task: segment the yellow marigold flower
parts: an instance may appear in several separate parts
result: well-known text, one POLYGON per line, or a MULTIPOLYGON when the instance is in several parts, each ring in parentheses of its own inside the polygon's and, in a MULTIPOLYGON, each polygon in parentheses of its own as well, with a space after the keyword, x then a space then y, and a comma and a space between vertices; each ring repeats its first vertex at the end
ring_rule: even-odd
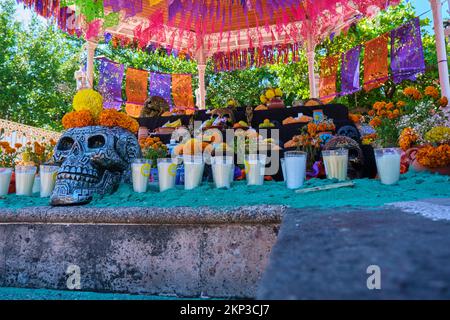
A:
POLYGON ((268 89, 265 94, 266 98, 270 100, 271 99, 275 97, 275 93, 273 89, 268 89))
POLYGON ((99 93, 92 89, 83 89, 78 91, 73 100, 73 107, 75 111, 79 111, 86 110, 90 112, 95 119, 98 117, 103 108, 103 98, 99 93))
POLYGON ((431 143, 445 143, 450 142, 450 127, 439 126, 433 128, 425 134, 425 140, 431 143))

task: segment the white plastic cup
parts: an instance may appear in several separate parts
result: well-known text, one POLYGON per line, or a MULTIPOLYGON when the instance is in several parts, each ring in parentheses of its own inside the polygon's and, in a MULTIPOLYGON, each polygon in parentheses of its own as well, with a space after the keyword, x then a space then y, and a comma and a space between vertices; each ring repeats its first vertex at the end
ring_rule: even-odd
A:
POLYGON ((300 151, 289 151, 284 153, 285 159, 284 157, 285 166, 286 184, 287 188, 292 189, 298 189, 303 185, 306 174, 306 167, 307 153, 300 151))
POLYGON ((217 188, 230 188, 234 175, 234 171, 233 156, 216 156, 211 158, 211 162, 213 177, 216 187, 217 188))
POLYGON ((52 193, 55 186, 56 179, 59 168, 58 166, 46 165, 41 165, 40 168, 40 197, 50 197, 51 193, 52 193))
POLYGON ((0 196, 4 196, 8 194, 12 173, 12 169, 10 168, 0 168, 0 196))
POLYGON ((347 179, 348 159, 348 149, 342 149, 330 150, 326 150, 322 151, 322 154, 324 162, 326 173, 328 179, 337 179, 340 181, 344 181, 347 179))
POLYGON ((32 190, 32 194, 39 193, 40 193, 41 186, 40 179, 40 175, 36 175, 34 181, 32 190))
POLYGON ((132 173, 133 191, 139 193, 143 193, 147 191, 152 161, 148 159, 134 159, 131 166, 132 168, 132 173))
POLYGON ((247 181, 247 185, 263 185, 264 181, 264 177, 266 160, 266 155, 254 154, 249 155, 245 156, 245 172, 247 181))
POLYGON ((160 192, 162 192, 175 187, 176 178, 177 164, 176 159, 168 158, 162 158, 158 159, 157 158, 158 178, 160 192))
POLYGON ((187 156, 187 155, 183 157, 184 167, 184 180, 185 190, 189 190, 193 189, 197 187, 201 184, 203 175, 204 167, 205 164, 202 156, 187 156))
POLYGON ((392 185, 398 183, 400 176, 400 172, 401 156, 402 150, 399 148, 382 148, 374 150, 377 168, 380 179, 382 184, 388 185, 392 185))
POLYGON ((280 159, 282 171, 283 179, 283 181, 287 182, 286 181, 286 173, 285 164, 285 160, 283 157, 282 159, 280 159))
POLYGON ((16 166, 15 171, 16 194, 22 196, 32 196, 33 186, 37 169, 35 166, 16 166))

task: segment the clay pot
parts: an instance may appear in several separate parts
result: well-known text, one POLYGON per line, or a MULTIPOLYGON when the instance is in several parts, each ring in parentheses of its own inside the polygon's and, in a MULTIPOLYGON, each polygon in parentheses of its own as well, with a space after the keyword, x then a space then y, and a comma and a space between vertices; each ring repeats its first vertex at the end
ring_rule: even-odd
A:
POLYGON ((411 167, 417 172, 422 172, 427 171, 433 173, 438 173, 442 175, 450 175, 450 166, 438 168, 428 168, 423 166, 417 161, 416 156, 420 148, 414 147, 416 148, 411 148, 406 151, 406 157, 408 160, 411 167))

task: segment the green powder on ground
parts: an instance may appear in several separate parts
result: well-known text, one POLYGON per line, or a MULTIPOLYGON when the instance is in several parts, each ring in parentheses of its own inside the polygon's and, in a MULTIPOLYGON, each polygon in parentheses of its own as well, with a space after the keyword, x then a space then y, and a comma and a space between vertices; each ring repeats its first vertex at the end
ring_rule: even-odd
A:
MULTIPOLYGON (((267 182, 262 186, 247 186, 245 181, 235 182, 230 190, 220 189, 215 189, 213 183, 206 183, 195 189, 187 191, 183 190, 182 186, 160 193, 157 186, 150 186, 148 192, 142 194, 134 193, 131 186, 122 184, 116 193, 102 197, 96 196, 87 207, 174 207, 178 206, 199 207, 203 206, 216 207, 246 206, 253 205, 284 205, 296 208, 311 207, 372 206, 380 206, 390 202, 407 201, 429 198, 445 198, 450 197, 450 177, 436 174, 410 172, 402 176, 398 185, 388 186, 382 185, 378 180, 370 179, 362 179, 354 180, 355 186, 351 188, 345 188, 302 194, 298 194, 286 188, 283 182, 267 182)), ((9 195, 0 201, 0 208, 20 208, 32 206, 43 206, 48 205, 48 199, 42 199, 37 196, 29 197, 21 197, 13 195, 9 195)), ((305 183, 304 188, 330 184, 334 182, 329 180, 311 179, 305 183)))

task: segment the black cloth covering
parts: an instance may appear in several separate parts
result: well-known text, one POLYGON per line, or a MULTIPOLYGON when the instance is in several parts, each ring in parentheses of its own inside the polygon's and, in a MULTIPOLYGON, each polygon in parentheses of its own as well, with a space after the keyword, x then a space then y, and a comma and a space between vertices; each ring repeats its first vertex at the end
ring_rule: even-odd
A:
MULTIPOLYGON (((333 120, 337 130, 344 126, 351 126, 356 128, 353 122, 349 120, 348 116, 349 112, 347 107, 341 104, 328 104, 328 105, 308 107, 304 106, 277 109, 254 111, 251 126, 258 131, 259 124, 268 119, 275 124, 275 129, 279 129, 280 139, 279 143, 281 147, 295 135, 300 134, 302 127, 306 124, 294 124, 282 125, 282 121, 288 117, 296 117, 300 112, 307 116, 312 116, 314 110, 323 110, 324 115, 328 118, 333 120)), ((183 125, 188 126, 191 116, 182 116, 159 117, 143 118, 137 119, 141 127, 146 127, 151 132, 167 123, 168 121, 173 122, 180 118, 183 125)), ((366 167, 364 173, 364 177, 373 177, 376 173, 375 160, 374 162, 373 150, 369 145, 362 148, 366 161, 366 167)), ((234 113, 235 121, 247 121, 245 113, 245 108, 240 107, 235 109, 234 113)), ((199 110, 194 116, 194 120, 203 122, 211 118, 211 114, 206 114, 206 110, 199 110)), ((171 134, 157 134, 161 139, 163 143, 169 143, 171 134)), ((276 181, 282 180, 281 168, 277 175, 273 176, 276 181)), ((282 158, 284 153, 281 149, 280 153, 282 158)), ((270 130, 266 130, 269 134, 268 138, 270 138, 270 130)))

